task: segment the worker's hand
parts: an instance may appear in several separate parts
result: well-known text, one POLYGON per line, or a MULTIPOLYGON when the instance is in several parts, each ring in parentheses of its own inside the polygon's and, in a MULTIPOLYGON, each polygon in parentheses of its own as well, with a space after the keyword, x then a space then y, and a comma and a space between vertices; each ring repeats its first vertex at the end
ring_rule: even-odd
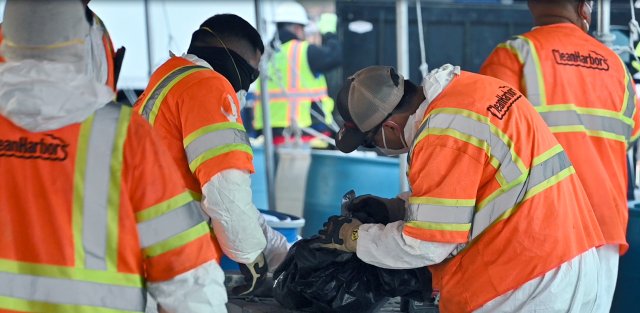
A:
POLYGON ((341 216, 331 216, 327 222, 323 224, 323 228, 319 233, 319 237, 313 247, 318 247, 330 249, 335 249, 347 252, 356 252, 358 233, 358 227, 362 224, 358 219, 341 216))
POLYGON ((263 253, 261 253, 254 262, 247 264, 239 264, 240 270, 244 277, 245 284, 237 286, 232 289, 232 294, 238 296, 247 296, 252 294, 256 290, 263 284, 267 277, 268 268, 267 263, 265 257, 263 253))
POLYGON ((322 13, 318 22, 318 27, 321 34, 332 33, 336 33, 337 31, 337 15, 333 13, 322 13))
POLYGON ((346 206, 346 210, 353 216, 365 220, 365 217, 360 217, 363 215, 371 218, 377 223, 387 224, 405 219, 405 200, 396 197, 396 198, 389 199, 368 194, 359 196, 354 199, 346 206))

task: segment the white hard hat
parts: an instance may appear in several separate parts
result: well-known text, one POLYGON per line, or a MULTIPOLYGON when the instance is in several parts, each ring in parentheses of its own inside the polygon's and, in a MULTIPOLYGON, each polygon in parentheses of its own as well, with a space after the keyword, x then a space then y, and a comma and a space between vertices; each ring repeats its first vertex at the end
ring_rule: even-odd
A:
POLYGON ((37 0, 7 0, 5 8, 2 29, 4 37, 2 44, 2 53, 8 59, 16 60, 25 59, 40 59, 63 62, 75 62, 80 61, 85 58, 86 41, 91 27, 86 19, 84 5, 78 0, 51 1, 37 0))
POLYGON ((287 1, 281 3, 276 9, 274 22, 279 23, 292 23, 296 24, 307 25, 309 21, 306 11, 302 5, 297 2, 293 1, 287 1))

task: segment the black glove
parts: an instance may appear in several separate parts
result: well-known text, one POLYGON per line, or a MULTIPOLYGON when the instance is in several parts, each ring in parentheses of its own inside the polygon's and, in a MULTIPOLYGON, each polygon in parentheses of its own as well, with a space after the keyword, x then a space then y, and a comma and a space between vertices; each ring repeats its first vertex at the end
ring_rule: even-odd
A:
POLYGON ((244 277, 245 284, 237 286, 232 289, 232 294, 238 296, 246 296, 251 295, 255 291, 259 289, 267 278, 268 266, 263 252, 252 263, 246 264, 239 264, 240 270, 244 277))
POLYGON ((346 208, 350 215, 359 219, 366 223, 379 223, 386 224, 391 223, 405 219, 405 201, 399 198, 388 199, 367 194, 359 196, 352 200, 347 204, 345 204, 346 208))

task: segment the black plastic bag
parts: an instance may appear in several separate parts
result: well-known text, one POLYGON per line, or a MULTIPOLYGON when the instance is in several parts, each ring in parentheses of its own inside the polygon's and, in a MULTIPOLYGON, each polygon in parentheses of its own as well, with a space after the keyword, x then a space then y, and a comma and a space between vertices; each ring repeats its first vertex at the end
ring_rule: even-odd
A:
POLYGON ((398 270, 382 269, 360 261, 355 254, 327 249, 311 247, 314 242, 314 238, 298 241, 291 249, 286 259, 274 273, 274 297, 283 306, 290 309, 298 309, 311 308, 317 312, 371 312, 386 302, 388 298, 401 296, 423 302, 430 293, 431 280, 426 268, 406 270, 398 270))
MULTIPOLYGON (((379 268, 361 261, 356 254, 321 248, 312 248, 315 239, 313 238, 299 241, 291 248, 285 260, 274 273, 275 280, 273 293, 276 300, 285 307, 291 309, 301 309, 310 308, 316 312, 373 312, 391 297, 403 297, 423 302, 431 297, 431 275, 426 267, 406 270, 395 270, 379 268)), ((342 198, 342 214, 357 218, 364 223, 389 223, 388 214, 380 214, 382 209, 375 206, 367 206, 354 212, 351 206, 356 192, 350 191, 342 198)))

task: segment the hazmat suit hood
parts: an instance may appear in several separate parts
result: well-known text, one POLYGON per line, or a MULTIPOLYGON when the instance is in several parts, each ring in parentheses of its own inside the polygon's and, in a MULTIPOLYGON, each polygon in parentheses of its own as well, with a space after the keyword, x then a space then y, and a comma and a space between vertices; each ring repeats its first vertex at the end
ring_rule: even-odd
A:
POLYGON ((6 4, 2 29, 4 38, 0 50, 7 62, 0 65, 0 113, 18 126, 33 132, 52 130, 83 121, 115 97, 110 88, 96 79, 89 64, 91 57, 90 25, 86 19, 84 7, 80 1, 74 0, 51 1, 33 0, 9 0, 6 4))

